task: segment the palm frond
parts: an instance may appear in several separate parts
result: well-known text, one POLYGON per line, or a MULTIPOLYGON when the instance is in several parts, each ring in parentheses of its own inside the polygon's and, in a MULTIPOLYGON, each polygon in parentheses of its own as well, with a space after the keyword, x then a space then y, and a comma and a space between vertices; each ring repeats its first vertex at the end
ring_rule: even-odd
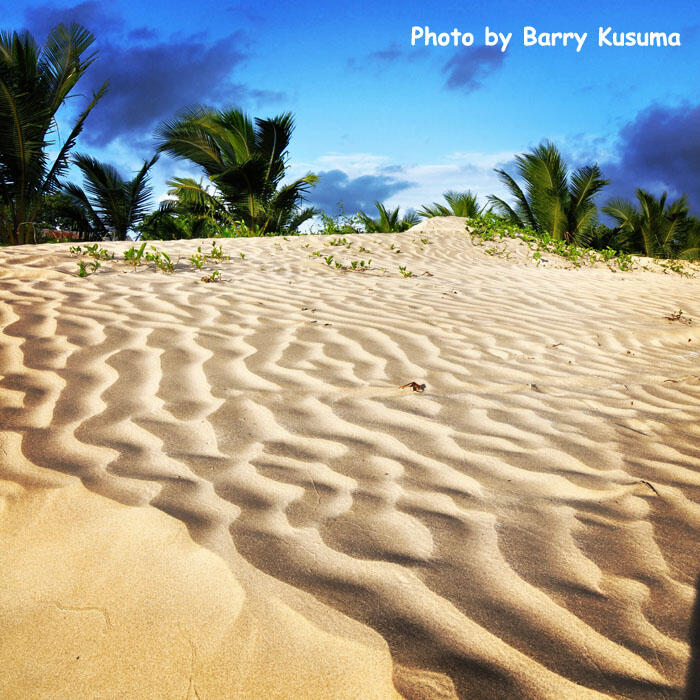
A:
MULTIPOLYGON (((286 171, 286 153, 293 130, 293 116, 288 113, 269 119, 256 118, 254 123, 243 111, 234 108, 217 111, 201 107, 188 110, 171 122, 163 122, 156 131, 159 152, 166 152, 175 157, 189 160, 201 167, 216 191, 217 215, 221 217, 225 213, 230 220, 241 220, 253 229, 265 230, 272 223, 283 228, 298 215, 297 210, 309 187, 316 183, 317 177, 311 173, 287 186, 280 186, 286 171)), ((205 207, 206 196, 189 185, 178 188, 177 196, 182 198, 183 206, 205 207)), ((208 200, 208 206, 213 206, 212 200, 208 200)))
POLYGON ((516 203, 515 209, 509 205, 503 209, 502 205, 506 203, 501 199, 494 196, 489 197, 489 202, 495 207, 497 212, 511 218, 515 216, 512 220, 522 227, 529 227, 536 231, 540 231, 540 227, 526 195, 511 175, 501 169, 494 170, 498 175, 500 180, 507 188, 510 192, 516 203))
POLYGON ((62 176, 68 167, 68 159, 69 153, 75 145, 78 137, 82 131, 85 121, 92 110, 104 95, 109 84, 106 81, 97 92, 93 94, 92 100, 81 114, 72 129, 59 151, 50 170, 47 174, 43 186, 43 194, 49 193, 56 187, 58 178, 62 176))

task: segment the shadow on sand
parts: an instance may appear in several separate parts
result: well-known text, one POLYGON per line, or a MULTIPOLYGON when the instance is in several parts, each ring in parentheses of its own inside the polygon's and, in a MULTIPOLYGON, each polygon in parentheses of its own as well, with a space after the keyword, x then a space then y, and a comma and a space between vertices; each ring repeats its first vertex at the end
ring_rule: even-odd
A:
POLYGON ((696 596, 691 619, 689 633, 690 653, 691 653, 687 676, 685 700, 700 700, 700 575, 696 582, 696 596))

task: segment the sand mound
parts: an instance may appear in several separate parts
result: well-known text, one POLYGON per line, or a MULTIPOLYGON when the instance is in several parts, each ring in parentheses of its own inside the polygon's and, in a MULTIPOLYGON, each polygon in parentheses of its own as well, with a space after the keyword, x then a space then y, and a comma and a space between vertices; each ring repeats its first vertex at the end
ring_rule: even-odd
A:
MULTIPOLYGON (((187 260, 205 241, 158 243, 178 263, 173 275, 111 261, 83 280, 66 244, 0 249, 0 569, 0 685, 4 697, 31 697, 452 698, 681 698, 689 659, 688 627, 695 594, 700 538, 700 280, 656 271, 541 268, 526 256, 490 256, 463 233, 463 221, 430 220, 403 234, 220 240, 229 259, 194 270, 187 260), (216 268, 222 281, 202 282, 216 268)), ((105 244, 118 257, 128 244, 105 244)))

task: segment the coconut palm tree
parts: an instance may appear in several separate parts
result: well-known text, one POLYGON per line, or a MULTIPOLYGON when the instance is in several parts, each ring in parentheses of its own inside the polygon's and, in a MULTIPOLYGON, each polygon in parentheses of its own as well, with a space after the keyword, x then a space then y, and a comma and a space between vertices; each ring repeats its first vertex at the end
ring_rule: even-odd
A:
POLYGON ((478 205, 477 196, 470 191, 464 192, 459 192, 449 191, 442 194, 448 206, 434 202, 432 206, 426 205, 416 213, 420 216, 426 218, 441 216, 455 216, 471 218, 475 218, 481 214, 484 210, 485 206, 480 208, 478 205))
POLYGON ((367 233, 380 233, 401 232, 406 230, 419 223, 420 219, 415 212, 409 212, 403 218, 399 218, 399 207, 393 210, 387 210, 382 203, 376 200, 375 205, 379 213, 379 217, 373 218, 362 211, 358 212, 357 217, 367 233))
POLYGON ((61 211, 63 216, 73 221, 78 230, 89 232, 91 237, 103 237, 108 235, 114 240, 126 240, 128 231, 144 218, 148 211, 151 189, 148 185, 149 171, 157 160, 157 155, 145 162, 134 178, 126 181, 112 165, 106 164, 84 154, 78 154, 73 158, 75 165, 83 172, 85 189, 71 183, 64 185, 61 193, 69 198, 69 205, 61 211))
POLYGON ((69 153, 82 129, 88 115, 105 92, 106 82, 92 97, 61 145, 57 144, 53 137, 56 130, 56 113, 95 58, 95 54, 85 55, 94 40, 94 35, 79 25, 59 25, 51 31, 44 45, 40 49, 31 34, 0 32, 0 243, 21 244, 35 240, 35 223, 41 209, 44 197, 56 191, 59 177, 67 169, 69 153), (47 148, 57 145, 59 149, 53 160, 48 155, 47 148))
POLYGON ((291 232, 316 213, 314 209, 301 207, 304 196, 319 178, 311 173, 290 183, 281 184, 286 172, 287 150, 294 127, 292 114, 286 113, 267 120, 256 118, 254 124, 248 116, 238 109, 216 110, 197 106, 172 121, 161 124, 156 131, 160 151, 197 164, 208 178, 207 186, 191 178, 174 178, 168 182, 176 210, 208 215, 224 223, 242 222, 262 234, 271 231, 282 233, 291 232))
POLYGON ((665 192, 657 199, 654 195, 639 188, 635 192, 638 203, 638 207, 634 202, 618 198, 610 201, 601 211, 613 218, 618 225, 618 230, 627 250, 651 257, 673 257, 683 246, 689 230, 688 207, 686 195, 667 205, 667 193, 665 192))
POLYGON ((569 174, 560 152, 551 142, 545 141, 532 152, 516 156, 516 171, 523 181, 522 188, 513 177, 503 170, 497 169, 498 177, 509 190, 515 201, 513 205, 492 194, 488 199, 497 213, 506 217, 515 225, 548 235, 554 239, 582 243, 586 241, 592 229, 597 224, 597 211, 594 201, 596 196, 607 183, 597 165, 589 165, 581 167, 569 174))

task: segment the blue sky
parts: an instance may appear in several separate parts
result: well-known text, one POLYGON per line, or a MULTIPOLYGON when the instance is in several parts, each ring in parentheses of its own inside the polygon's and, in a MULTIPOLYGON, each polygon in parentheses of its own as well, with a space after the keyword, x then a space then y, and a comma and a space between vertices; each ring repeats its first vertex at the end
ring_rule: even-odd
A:
MULTIPOLYGON (((598 161, 611 183, 598 202, 615 195, 632 196, 637 185, 675 197, 687 192, 695 212, 700 207, 700 13, 692 2, 642 0, 634 3, 501 0, 486 2, 324 2, 313 1, 237 3, 203 0, 196 3, 182 1, 45 3, 17 0, 3 9, 3 29, 28 28, 41 41, 56 22, 78 21, 96 34, 99 56, 81 84, 84 93, 110 78, 109 93, 91 114, 77 149, 112 163, 126 176, 153 153, 153 127, 188 105, 239 106, 254 116, 268 117, 288 110, 295 114, 296 128, 290 150, 290 176, 313 171, 322 176, 311 202, 332 212, 340 199, 348 211, 371 207, 375 198, 406 209, 438 200, 447 189, 504 194, 492 169, 510 166, 513 157, 548 138, 557 143, 571 166, 598 161), (598 47, 598 27, 619 31, 680 33, 681 47, 598 47), (474 33, 473 47, 411 46, 411 26, 426 26, 437 32, 461 31, 474 33), (524 26, 543 32, 588 32, 584 47, 523 47, 524 26), (506 51, 484 46, 484 27, 513 36, 506 51)), ((165 196, 167 177, 197 174, 188 164, 162 159, 153 171, 154 198, 165 196)), ((65 111, 65 119, 80 105, 76 98, 65 111)))

